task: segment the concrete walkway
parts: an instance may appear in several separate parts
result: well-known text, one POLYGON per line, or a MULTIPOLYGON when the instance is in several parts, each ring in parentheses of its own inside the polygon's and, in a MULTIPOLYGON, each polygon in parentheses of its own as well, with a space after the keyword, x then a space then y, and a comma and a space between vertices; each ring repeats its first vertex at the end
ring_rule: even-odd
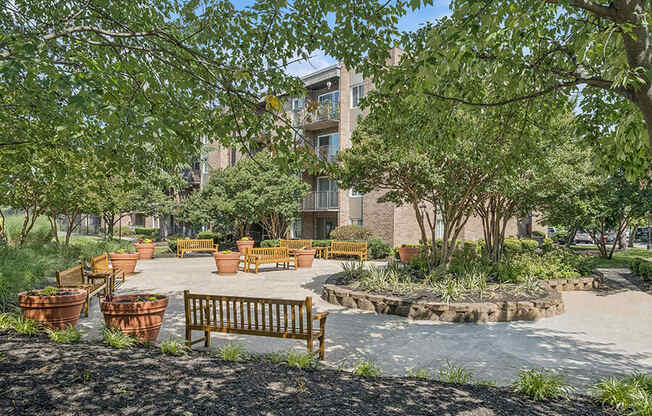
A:
MULTIPOLYGON (((339 261, 315 260, 314 268, 287 271, 268 269, 258 274, 240 273, 233 277, 217 276, 213 257, 190 256, 184 259, 164 258, 139 262, 135 274, 129 278, 119 293, 157 293, 169 295, 170 301, 159 341, 171 338, 184 339, 183 289, 199 293, 297 299, 312 296, 316 311, 328 311, 326 357, 328 365, 350 368, 360 359, 373 360, 387 375, 404 375, 408 369, 427 368, 434 374, 448 362, 462 365, 473 370, 477 378, 495 380, 500 384, 509 384, 521 367, 547 367, 561 370, 574 385, 585 388, 599 377, 631 373, 637 371, 652 372, 652 296, 629 287, 597 292, 572 292, 563 294, 567 312, 560 316, 529 322, 474 324, 410 321, 402 317, 349 310, 329 304, 320 298, 322 284, 329 275, 340 270, 339 261)), ((305 351, 305 343, 298 341, 259 337, 213 334, 213 349, 227 342, 239 342, 250 351, 260 353, 285 350, 293 348, 305 351)), ((94 299, 89 318, 79 320, 79 327, 87 331, 90 337, 98 337, 104 320, 94 299)), ((611 273, 618 279, 618 272, 607 271, 607 279, 611 273)))

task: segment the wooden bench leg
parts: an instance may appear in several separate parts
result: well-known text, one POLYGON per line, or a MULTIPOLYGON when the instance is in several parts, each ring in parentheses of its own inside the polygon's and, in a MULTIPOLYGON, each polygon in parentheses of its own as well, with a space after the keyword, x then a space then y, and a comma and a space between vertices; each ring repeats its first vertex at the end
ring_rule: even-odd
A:
POLYGON ((185 343, 188 348, 190 348, 192 344, 191 343, 191 331, 189 327, 187 325, 186 327, 186 341, 185 343))
POLYGON ((90 296, 88 290, 86 293, 86 301, 84 307, 84 316, 87 317, 89 316, 89 306, 91 297, 90 296))
POLYGON ((325 358, 325 333, 321 333, 319 337, 319 358, 320 360, 324 360, 325 358))
POLYGON ((204 332, 205 336, 204 343, 205 347, 210 347, 210 331, 206 331, 204 332))
POLYGON ((309 354, 312 353, 313 349, 313 339, 310 335, 307 340, 307 350, 309 354))

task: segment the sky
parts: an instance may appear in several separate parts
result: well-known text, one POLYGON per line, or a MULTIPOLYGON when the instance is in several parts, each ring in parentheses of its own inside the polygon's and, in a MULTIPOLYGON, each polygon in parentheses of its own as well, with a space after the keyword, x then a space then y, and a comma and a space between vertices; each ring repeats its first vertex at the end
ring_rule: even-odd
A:
MULTIPOLYGON (((427 22, 433 22, 440 17, 450 14, 449 4, 450 0, 433 0, 433 6, 427 6, 413 12, 409 11, 406 15, 399 19, 398 25, 398 29, 402 31, 412 31, 416 30, 422 25, 427 22)), ((315 53, 309 61, 303 61, 294 63, 287 68, 287 72, 293 75, 302 76, 334 64, 337 62, 331 57, 320 53, 315 53)), ((255 0, 233 0, 234 5, 239 8, 248 6, 253 4, 255 0)))

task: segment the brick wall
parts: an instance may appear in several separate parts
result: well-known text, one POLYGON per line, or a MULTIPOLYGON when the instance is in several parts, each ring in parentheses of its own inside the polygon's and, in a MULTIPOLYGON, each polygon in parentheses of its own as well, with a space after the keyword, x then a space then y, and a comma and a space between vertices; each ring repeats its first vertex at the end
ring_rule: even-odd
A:
POLYGON ((378 203, 377 198, 384 194, 380 191, 375 191, 364 195, 363 206, 363 225, 372 230, 373 233, 384 240, 387 244, 393 244, 394 238, 394 205, 389 203, 378 203))

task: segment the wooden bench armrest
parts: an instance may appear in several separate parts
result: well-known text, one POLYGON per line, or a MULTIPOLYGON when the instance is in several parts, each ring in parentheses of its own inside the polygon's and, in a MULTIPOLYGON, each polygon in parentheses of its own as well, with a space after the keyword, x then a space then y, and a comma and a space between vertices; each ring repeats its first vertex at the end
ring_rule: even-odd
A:
POLYGON ((328 316, 329 312, 324 312, 316 314, 313 316, 313 320, 320 320, 326 318, 328 316))

